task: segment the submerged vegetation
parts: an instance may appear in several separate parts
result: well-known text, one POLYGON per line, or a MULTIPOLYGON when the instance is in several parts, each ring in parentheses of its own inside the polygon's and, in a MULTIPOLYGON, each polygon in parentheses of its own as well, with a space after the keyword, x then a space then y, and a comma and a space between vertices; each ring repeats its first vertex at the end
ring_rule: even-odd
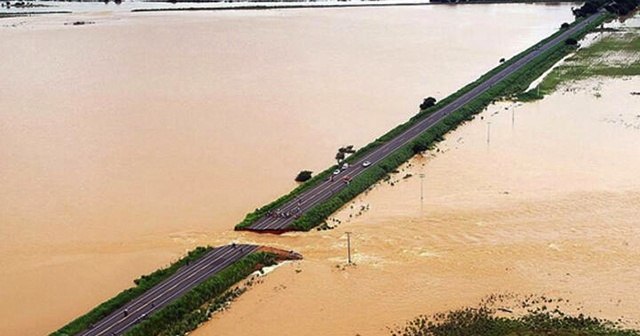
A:
POLYGON ((526 94, 540 99, 545 95, 556 91, 563 84, 582 80, 598 76, 607 77, 635 76, 640 75, 640 31, 634 28, 623 28, 613 31, 605 31, 592 45, 578 50, 575 54, 568 58, 547 75, 536 89, 540 94, 535 96, 531 91, 526 94))
POLYGON ((567 302, 562 299, 555 299, 543 297, 536 298, 532 296, 518 302, 508 308, 495 306, 506 303, 514 298, 510 295, 492 295, 475 307, 469 307, 428 316, 419 316, 402 327, 391 328, 389 333, 393 336, 453 336, 464 335, 490 335, 494 336, 509 335, 525 335, 529 336, 542 335, 583 336, 639 336, 640 332, 633 330, 626 330, 619 327, 616 323, 579 314, 575 315, 568 314, 562 311, 560 306, 567 302))

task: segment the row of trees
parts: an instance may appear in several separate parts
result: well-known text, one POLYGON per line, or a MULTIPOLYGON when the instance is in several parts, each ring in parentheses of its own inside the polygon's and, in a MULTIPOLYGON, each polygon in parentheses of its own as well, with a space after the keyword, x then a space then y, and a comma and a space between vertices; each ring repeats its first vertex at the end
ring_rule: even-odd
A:
POLYGON ((590 15, 595 13, 602 8, 604 8, 608 11, 614 14, 623 16, 628 14, 636 9, 640 5, 640 1, 636 0, 587 0, 581 7, 573 9, 573 13, 577 18, 582 17, 586 17, 590 15))

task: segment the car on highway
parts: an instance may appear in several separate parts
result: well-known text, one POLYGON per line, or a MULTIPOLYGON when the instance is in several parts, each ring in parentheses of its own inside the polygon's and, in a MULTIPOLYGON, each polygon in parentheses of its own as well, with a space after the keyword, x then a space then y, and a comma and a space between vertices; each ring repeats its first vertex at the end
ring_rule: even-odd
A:
POLYGON ((349 166, 349 164, 347 163, 345 163, 343 164, 341 169, 344 170, 346 170, 349 166))
POLYGON ((363 167, 367 167, 371 165, 371 162, 370 161, 366 161, 362 163, 362 165, 363 167))
POLYGON ((333 175, 336 175, 340 173, 342 171, 340 169, 336 169, 335 171, 334 169, 333 175))

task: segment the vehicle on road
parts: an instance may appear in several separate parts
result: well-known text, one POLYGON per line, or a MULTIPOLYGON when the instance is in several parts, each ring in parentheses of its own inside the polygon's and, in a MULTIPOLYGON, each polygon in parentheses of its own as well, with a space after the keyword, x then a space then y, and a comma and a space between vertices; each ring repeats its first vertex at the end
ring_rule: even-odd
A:
POLYGON ((370 161, 366 161, 362 163, 362 165, 363 167, 367 167, 371 165, 371 162, 370 161))
MULTIPOLYGON (((443 106, 428 117, 418 119, 397 135, 378 148, 372 149, 368 155, 378 163, 411 142, 423 132, 430 129, 445 118, 482 95, 488 90, 499 83, 504 83, 505 78, 528 65, 532 65, 531 61, 534 57, 550 48, 563 43, 567 37, 601 16, 592 16, 573 27, 568 31, 563 33, 544 43, 537 52, 530 52, 500 69, 496 69, 495 74, 487 75, 488 79, 472 83, 473 87, 443 106)), ((329 185, 315 186, 307 192, 310 200, 305 206, 309 210, 324 202, 341 190, 351 182, 347 174, 355 176, 368 169, 351 168, 352 174, 346 168, 345 162, 340 161, 334 174, 330 176, 330 182, 340 178, 342 183, 333 183, 329 185), (341 175, 340 171, 345 171, 341 175)), ((277 223, 272 223, 267 219, 260 219, 246 226, 248 230, 260 232, 264 231, 268 232, 274 230, 296 230, 301 227, 294 226, 288 221, 281 221, 277 223)), ((364 168, 372 165, 364 160, 359 162, 364 168)), ((303 225, 305 229, 309 229, 314 225, 303 225)), ((335 155, 338 160, 342 160, 343 156, 335 155)))
POLYGON ((341 169, 344 170, 346 170, 349 166, 349 164, 347 163, 345 163, 343 164, 341 169))

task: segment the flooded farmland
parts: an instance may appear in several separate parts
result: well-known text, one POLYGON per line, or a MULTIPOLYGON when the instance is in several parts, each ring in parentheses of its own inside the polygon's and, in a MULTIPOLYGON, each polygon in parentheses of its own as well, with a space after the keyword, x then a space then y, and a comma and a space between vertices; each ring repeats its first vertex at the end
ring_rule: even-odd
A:
MULTIPOLYGON (((132 279, 168 263, 196 245, 228 243, 232 238, 297 249, 308 258, 298 265, 284 265, 199 333, 236 330, 243 320, 242 334, 284 334, 304 321, 310 334, 384 333, 383 327, 435 309, 452 308, 498 289, 547 290, 532 277, 547 274, 528 265, 540 265, 533 256, 552 259, 558 268, 548 271, 561 283, 565 258, 581 258, 603 239, 614 239, 593 228, 601 218, 613 222, 628 240, 608 253, 634 253, 631 221, 638 198, 628 151, 637 150, 631 137, 613 153, 602 150, 602 158, 567 156, 586 144, 573 133, 552 131, 541 115, 526 110, 554 111, 569 104, 564 101, 521 106, 510 138, 504 138, 512 117, 506 111, 494 116, 490 147, 486 143, 486 124, 474 123, 465 128, 469 135, 451 136, 440 154, 406 169, 425 169, 423 212, 415 197, 421 181, 414 176, 389 187, 378 188, 362 200, 371 210, 331 232, 266 237, 229 231, 247 212, 292 188, 294 174, 303 169, 318 171, 331 164, 335 149, 345 144, 363 145, 415 113, 422 98, 431 94, 440 99, 556 29, 563 22, 571 20, 569 6, 485 5, 479 6, 338 9, 216 13, 143 14, 91 12, 66 16, 3 19, 0 33, 3 77, 6 81, 0 102, 0 251, 3 273, 0 312, 9 319, 1 327, 0 334, 42 334, 52 330, 130 285, 132 279), (342 228, 354 230, 357 267, 341 271, 334 266, 344 262, 342 228), (530 142, 518 143, 515 139, 532 140, 544 131, 549 142, 546 152, 530 142), (579 248, 561 240, 561 230, 574 229, 579 248), (281 317, 259 315, 259 311, 279 306, 281 317), (64 24, 78 19, 96 22, 81 28, 64 24), (599 208, 601 217, 589 216, 581 210, 599 208), (290 319, 293 311, 306 312, 297 322, 290 319), (625 159, 627 164, 609 165, 615 157, 625 159), (621 198, 617 201, 601 194, 603 189, 621 198), (416 291, 433 294, 421 300, 416 291), (349 313, 354 305, 368 308, 349 313), (579 167, 597 167, 576 173, 579 167)), ((560 120, 566 128, 574 110, 561 109, 567 114, 560 120)), ((580 275, 580 268, 564 272, 580 275)))
MULTIPOLYGON (((282 266, 234 303, 230 311, 222 313, 194 334, 201 336, 242 332, 249 335, 316 335, 323 334, 352 335, 388 335, 386 327, 400 324, 414 316, 474 305, 488 295, 496 293, 535 294, 567 300, 563 310, 621 322, 628 327, 640 327, 638 304, 639 249, 640 183, 637 178, 638 157, 634 154, 640 150, 640 118, 631 106, 638 106, 640 97, 628 94, 640 87, 640 78, 624 79, 590 80, 569 92, 558 92, 539 102, 525 104, 501 103, 492 106, 472 122, 451 133, 435 150, 404 165, 395 176, 354 201, 332 218, 341 222, 335 230, 288 234, 277 241, 285 248, 294 248, 307 256, 304 262, 282 266), (346 231, 352 232, 353 260, 357 266, 346 267, 346 231), (489 143, 487 122, 492 122, 489 143), (421 205, 421 188, 425 197, 421 205)), ((248 234, 238 239, 263 243, 274 239, 248 234)))

